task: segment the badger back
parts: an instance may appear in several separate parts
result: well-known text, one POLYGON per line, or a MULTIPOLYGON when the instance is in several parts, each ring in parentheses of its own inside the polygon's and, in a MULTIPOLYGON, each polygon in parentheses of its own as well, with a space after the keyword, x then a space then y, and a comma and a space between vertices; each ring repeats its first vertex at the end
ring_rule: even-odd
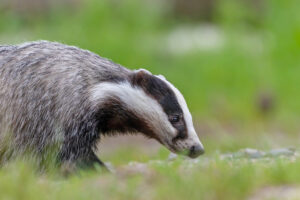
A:
POLYGON ((82 134, 90 129, 96 129, 94 117, 94 112, 90 106, 88 89, 97 83, 102 82, 117 82, 128 77, 129 71, 124 68, 88 51, 57 43, 42 41, 13 46, 0 46, 0 148, 8 147, 12 149, 12 152, 18 154, 29 149, 37 153, 46 151, 46 147, 56 145, 60 146, 65 139, 67 133, 70 135, 82 134))

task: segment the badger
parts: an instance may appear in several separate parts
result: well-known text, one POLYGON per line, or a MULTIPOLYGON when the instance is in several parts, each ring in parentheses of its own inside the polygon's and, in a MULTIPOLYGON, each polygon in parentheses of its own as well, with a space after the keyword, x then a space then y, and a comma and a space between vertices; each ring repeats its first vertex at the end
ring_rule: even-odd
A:
POLYGON ((15 45, 0 45, 0 158, 2 162, 29 152, 35 157, 42 159, 48 158, 56 160, 60 164, 71 163, 77 166, 105 165, 96 155, 98 141, 104 136, 130 133, 134 135, 138 133, 156 140, 174 153, 184 153, 191 158, 195 158, 204 153, 204 149, 198 137, 194 128, 191 115, 183 95, 162 75, 154 75, 145 69, 130 70, 107 59, 101 57, 89 51, 55 42, 43 41, 38 41, 15 45))

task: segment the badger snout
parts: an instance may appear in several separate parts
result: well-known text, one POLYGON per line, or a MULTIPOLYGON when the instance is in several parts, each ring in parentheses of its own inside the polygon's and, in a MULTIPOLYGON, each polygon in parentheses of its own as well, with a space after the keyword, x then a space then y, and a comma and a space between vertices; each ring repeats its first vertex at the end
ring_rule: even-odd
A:
POLYGON ((205 153, 205 151, 202 145, 196 144, 198 145, 193 145, 190 149, 188 153, 188 156, 191 158, 196 158, 201 155, 205 153))
POLYGON ((171 147, 173 148, 168 148, 174 153, 179 154, 187 156, 191 158, 196 158, 205 153, 205 151, 204 147, 197 137, 197 141, 193 140, 190 139, 178 141, 174 144, 171 147))

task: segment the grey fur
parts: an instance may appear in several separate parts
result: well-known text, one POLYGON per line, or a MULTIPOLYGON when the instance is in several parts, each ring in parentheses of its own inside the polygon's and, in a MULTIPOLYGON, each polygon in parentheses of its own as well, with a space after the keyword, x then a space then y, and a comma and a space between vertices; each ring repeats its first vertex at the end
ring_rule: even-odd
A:
POLYGON ((70 161, 79 159, 80 155, 84 159, 89 159, 102 163, 96 157, 93 152, 95 138, 100 137, 97 135, 87 135, 85 134, 95 127, 90 123, 84 123, 92 117, 94 109, 88 100, 88 89, 99 82, 106 81, 116 81, 125 79, 130 75, 131 71, 118 65, 91 52, 74 47, 52 42, 43 41, 39 41, 13 46, 0 46, 0 159, 6 160, 17 155, 21 155, 25 152, 29 151, 38 157, 47 158, 50 151, 48 147, 58 146, 53 152, 61 158, 70 161), (86 143, 85 139, 90 140, 91 144, 86 143), (65 152, 70 150, 75 149, 74 152, 65 152), (88 144, 91 148, 85 148, 88 144))
POLYGON ((88 51, 54 42, 39 41, 13 46, 0 46, 0 162, 19 156, 28 155, 27 153, 41 163, 55 160, 57 164, 85 165, 92 166, 96 163, 103 165, 94 153, 97 147, 97 142, 101 135, 117 133, 141 133, 160 142, 172 151, 179 152, 186 150, 190 151, 189 157, 196 157, 205 151, 193 127, 192 118, 182 95, 175 87, 162 77, 153 75, 144 70, 132 71, 88 51), (178 120, 172 120, 175 115, 178 120))

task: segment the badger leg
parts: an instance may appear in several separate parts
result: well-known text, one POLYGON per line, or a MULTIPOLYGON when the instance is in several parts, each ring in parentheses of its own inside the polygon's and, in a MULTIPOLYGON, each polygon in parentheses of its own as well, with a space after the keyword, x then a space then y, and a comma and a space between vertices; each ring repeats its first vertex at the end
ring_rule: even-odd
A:
POLYGON ((104 163, 97 157, 92 148, 93 145, 87 141, 82 138, 78 137, 72 138, 74 137, 66 139, 61 148, 60 152, 58 156, 59 165, 63 166, 62 167, 62 168, 66 168, 66 171, 73 171, 79 169, 96 169, 96 166, 99 166, 105 169, 107 169, 104 163))
POLYGON ((94 149, 96 149, 96 145, 99 138, 98 122, 94 115, 89 116, 91 117, 85 117, 85 120, 82 119, 76 120, 75 119, 76 123, 66 126, 65 127, 65 136, 64 141, 60 150, 59 156, 59 160, 61 164, 68 163, 74 166, 75 169, 83 169, 81 168, 88 169, 96 169, 96 166, 100 166, 104 169, 109 171, 103 162, 98 158, 94 152, 94 149))
POLYGON ((78 149, 74 151, 74 149, 72 150, 64 148, 64 150, 60 152, 59 157, 59 161, 60 163, 63 168, 70 168, 71 171, 78 169, 96 169, 97 165, 103 168, 108 171, 109 171, 105 164, 101 161, 91 149, 81 149, 81 152, 78 152, 78 149))
POLYGON ((88 168, 93 168, 98 165, 102 167, 106 168, 105 164, 97 157, 93 151, 91 151, 83 161, 83 165, 88 168))
POLYGON ((115 170, 111 167, 113 166, 107 165, 99 159, 93 151, 83 160, 81 167, 80 165, 79 167, 83 168, 94 169, 98 166, 103 167, 101 168, 108 172, 113 173, 115 173, 115 170))

